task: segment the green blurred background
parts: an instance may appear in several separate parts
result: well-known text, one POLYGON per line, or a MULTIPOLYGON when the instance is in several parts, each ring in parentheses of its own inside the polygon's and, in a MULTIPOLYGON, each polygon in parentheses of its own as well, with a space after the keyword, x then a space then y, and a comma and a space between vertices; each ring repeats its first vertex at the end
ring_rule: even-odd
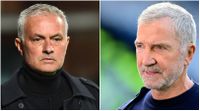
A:
POLYGON ((100 80, 101 86, 101 108, 106 109, 115 109, 122 104, 122 101, 125 101, 129 99, 133 96, 133 93, 137 93, 141 87, 142 86, 142 82, 140 78, 137 70, 135 53, 128 48, 123 42, 119 41, 113 39, 112 35, 111 35, 103 29, 101 29, 101 82, 100 80), (123 95, 126 94, 126 96, 123 95))

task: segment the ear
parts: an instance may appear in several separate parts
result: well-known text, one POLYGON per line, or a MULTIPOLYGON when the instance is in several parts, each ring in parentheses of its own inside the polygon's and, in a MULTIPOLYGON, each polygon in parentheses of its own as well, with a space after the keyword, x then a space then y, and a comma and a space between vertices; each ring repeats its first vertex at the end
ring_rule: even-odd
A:
POLYGON ((195 51, 196 48, 194 44, 190 44, 189 46, 188 44, 186 58, 185 59, 185 63, 183 64, 188 65, 189 65, 194 55, 195 51))
POLYGON ((66 41, 67 46, 68 46, 70 39, 70 37, 68 35, 66 41))
POLYGON ((20 38, 15 38, 15 45, 22 56, 23 56, 23 48, 22 45, 23 47, 22 40, 20 38))

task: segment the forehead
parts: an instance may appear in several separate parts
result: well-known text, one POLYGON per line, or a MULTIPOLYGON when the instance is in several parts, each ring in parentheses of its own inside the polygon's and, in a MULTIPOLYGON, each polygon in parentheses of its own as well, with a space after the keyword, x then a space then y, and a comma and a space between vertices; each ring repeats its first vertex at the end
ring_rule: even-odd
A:
POLYGON ((25 19, 25 25, 28 24, 32 24, 30 23, 36 22, 36 24, 40 23, 41 22, 46 22, 44 21, 52 23, 63 24, 63 21, 61 17, 56 15, 57 14, 45 13, 38 13, 38 14, 27 16, 25 19))
POLYGON ((138 26, 138 30, 137 35, 136 42, 153 43, 167 42, 172 43, 176 43, 178 42, 178 38, 175 33, 174 28, 173 30, 171 19, 169 18, 160 18, 162 19, 158 19, 148 22, 144 22, 139 24, 138 26))
POLYGON ((54 14, 43 14, 41 15, 35 15, 29 16, 26 18, 25 25, 25 32, 32 33, 41 33, 39 34, 46 33, 57 33, 63 31, 64 31, 64 24, 62 19, 60 18, 62 17, 57 16, 54 14))

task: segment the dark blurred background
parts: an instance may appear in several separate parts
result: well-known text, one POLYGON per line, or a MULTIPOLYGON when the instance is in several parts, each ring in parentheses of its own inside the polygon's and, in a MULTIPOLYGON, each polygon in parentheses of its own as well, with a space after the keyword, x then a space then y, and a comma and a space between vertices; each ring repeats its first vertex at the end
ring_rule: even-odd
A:
POLYGON ((30 6, 37 3, 44 3, 48 4, 53 5, 64 11, 67 16, 69 25, 69 29, 70 43, 67 52, 64 67, 64 69, 70 73, 75 76, 82 76, 88 79, 92 79, 95 83, 99 84, 99 26, 99 1, 57 1, 45 2, 35 1, 37 2, 31 1, 1 1, 1 83, 4 83, 16 70, 16 69, 20 67, 22 63, 22 58, 15 47, 14 40, 17 36, 17 20, 19 15, 21 11, 30 6))
MULTIPOLYGON (((117 109, 117 108, 131 99, 135 98, 135 96, 143 85, 142 81, 137 70, 136 58, 136 54, 135 50, 134 41, 136 39, 137 25, 137 20, 139 15, 144 9, 153 4, 157 3, 162 1, 132 1, 101 1, 101 76, 100 74, 101 80, 100 84, 101 86, 101 104, 100 108, 105 110, 106 109, 117 109)), ((190 12, 193 16, 196 23, 197 28, 197 32, 196 51, 193 59, 190 65, 189 64, 188 74, 191 79, 199 84, 199 24, 199 1, 170 1, 183 7, 190 12)))

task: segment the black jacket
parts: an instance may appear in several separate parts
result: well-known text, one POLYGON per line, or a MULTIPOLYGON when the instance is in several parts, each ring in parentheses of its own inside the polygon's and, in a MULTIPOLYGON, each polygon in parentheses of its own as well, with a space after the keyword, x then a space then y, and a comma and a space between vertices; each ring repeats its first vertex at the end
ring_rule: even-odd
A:
MULTIPOLYGON (((87 79, 74 77, 67 73, 63 71, 62 73, 64 76, 66 80, 68 80, 71 86, 73 94, 72 93, 72 97, 68 98, 69 99, 64 100, 63 105, 63 109, 67 110, 67 109, 71 110, 75 109, 78 110, 95 109, 99 109, 99 90, 97 85, 87 79)), ((10 80, 1 85, 1 108, 5 110, 11 110, 30 109, 24 105, 24 101, 23 101, 27 96, 22 90, 19 85, 18 81, 19 71, 17 71, 11 78, 10 80)))

